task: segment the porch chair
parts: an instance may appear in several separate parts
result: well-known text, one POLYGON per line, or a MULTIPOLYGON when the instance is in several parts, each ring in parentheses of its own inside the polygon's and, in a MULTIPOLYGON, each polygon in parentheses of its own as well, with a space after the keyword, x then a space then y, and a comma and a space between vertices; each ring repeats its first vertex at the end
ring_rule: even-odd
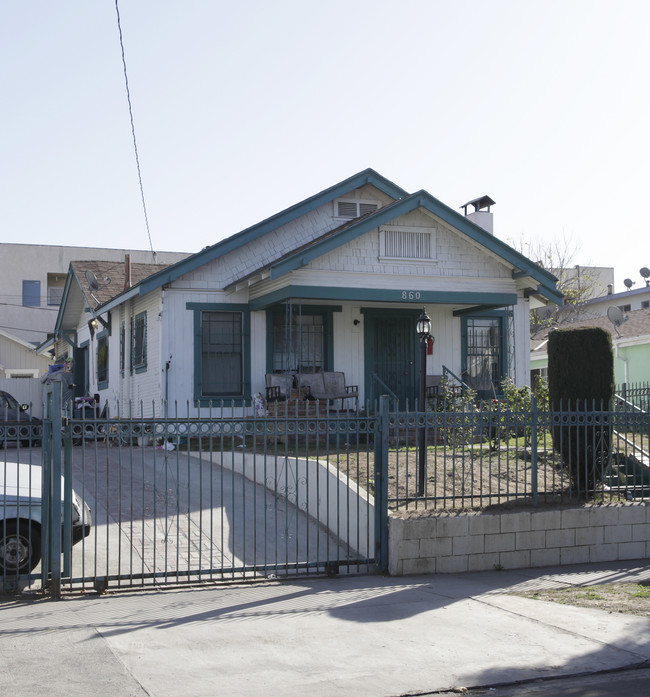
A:
POLYGON ((290 397, 294 382, 294 378, 293 374, 288 374, 266 374, 266 398, 267 402, 278 401, 285 401, 290 397))

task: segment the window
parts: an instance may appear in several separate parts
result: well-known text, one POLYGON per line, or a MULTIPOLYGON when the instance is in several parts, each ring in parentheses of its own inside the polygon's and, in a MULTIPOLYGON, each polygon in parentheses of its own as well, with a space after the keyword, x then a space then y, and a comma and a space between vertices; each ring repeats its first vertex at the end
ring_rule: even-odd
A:
POLYGON ((120 372, 121 376, 124 376, 125 366, 126 344, 125 322, 123 321, 120 328, 120 372))
POLYGON ((59 306, 62 300, 66 277, 64 274, 57 274, 47 273, 47 304, 53 306, 59 306))
POLYGON ((334 202, 335 210, 334 217, 347 218, 351 219, 363 216, 376 211, 380 208, 380 202, 368 200, 363 201, 351 199, 349 200, 339 199, 334 202))
POLYGON ((40 281, 36 280, 23 280, 22 285, 22 305, 24 306, 41 307, 41 300, 40 281))
POLYGON ((108 385, 108 332, 103 332, 97 335, 97 355, 96 359, 97 367, 97 377, 98 389, 105 389, 108 385))
POLYGON ((623 304, 625 305, 618 306, 621 311, 624 312, 630 312, 631 310, 631 304, 623 304))
POLYGON ((463 322, 463 380, 482 398, 488 398, 496 396, 500 390, 500 384, 504 376, 504 342, 502 317, 464 317, 463 322))
POLYGON ((435 259, 435 249, 434 228, 424 228, 397 226, 387 226, 381 228, 380 243, 380 257, 387 259, 397 259, 418 261, 435 259))
POLYGON ((289 316, 283 311, 272 313, 272 372, 290 372, 311 373, 327 370, 326 359, 326 319, 324 314, 293 313, 289 316))
POLYGON ((131 363, 131 368, 137 372, 142 372, 146 370, 146 311, 136 315, 132 320, 131 343, 132 352, 131 363))
POLYGON ((247 304, 213 303, 191 303, 186 303, 186 309, 193 312, 194 336, 194 398, 198 406, 218 405, 222 399, 228 406, 232 404, 241 405, 251 398, 250 373, 250 310, 247 304))
POLYGON ((642 309, 646 309, 650 308, 650 301, 642 301, 641 303, 641 307, 642 309))
POLYGON ((201 397, 216 396, 243 396, 244 390, 243 341, 243 318, 241 312, 203 311, 201 315, 201 397))

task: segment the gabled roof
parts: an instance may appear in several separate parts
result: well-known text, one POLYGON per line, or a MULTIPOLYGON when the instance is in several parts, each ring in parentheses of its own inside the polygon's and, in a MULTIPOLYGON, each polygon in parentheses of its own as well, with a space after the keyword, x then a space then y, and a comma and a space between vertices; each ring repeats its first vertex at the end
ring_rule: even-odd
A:
POLYGON ((71 261, 69 268, 62 299, 55 325, 55 334, 59 334, 63 328, 70 329, 76 326, 81 312, 88 308, 93 311, 109 302, 115 298, 126 293, 139 294, 138 285, 142 280, 155 273, 168 267, 167 265, 131 263, 131 288, 125 290, 126 267, 124 261, 110 262, 93 260, 71 261), (98 288, 94 291, 90 287, 86 271, 93 272, 98 282, 98 288), (69 327, 64 327, 66 314, 69 318, 69 327))
POLYGON ((557 290, 555 276, 459 213, 445 205, 423 190, 410 195, 392 182, 371 169, 367 169, 267 219, 170 266, 149 275, 130 291, 103 301, 99 308, 103 313, 136 294, 143 295, 243 246, 329 202, 365 185, 371 185, 396 200, 375 212, 348 222, 278 259, 260 264, 257 270, 269 269, 271 278, 277 278, 381 225, 418 208, 423 208, 464 234, 472 241, 512 266, 514 278, 526 279, 530 286, 531 293, 540 295, 560 305, 563 296, 557 290))
POLYGON ((130 263, 130 283, 127 289, 125 285, 126 275, 126 266, 124 261, 115 262, 87 260, 89 261, 71 261, 71 268, 88 303, 89 307, 101 306, 153 274, 163 270, 170 265, 130 263), (91 272, 98 281, 99 289, 93 290, 90 286, 86 272, 91 272))
POLYGON ((319 193, 209 247, 149 278, 142 285, 141 292, 146 293, 161 285, 171 282, 180 276, 190 272, 238 248, 255 240, 271 231, 296 219, 325 204, 343 196, 356 189, 369 184, 391 197, 397 199, 409 196, 407 192, 370 168, 358 173, 319 193))
POLYGON ((296 269, 379 226, 385 224, 398 217, 419 208, 423 208, 443 220, 475 242, 487 249, 514 267, 513 277, 531 277, 537 284, 537 292, 553 302, 562 303, 562 294, 557 291, 555 276, 482 228, 436 199, 427 192, 422 190, 395 202, 369 215, 342 226, 278 261, 269 265, 271 278, 277 278, 296 269))

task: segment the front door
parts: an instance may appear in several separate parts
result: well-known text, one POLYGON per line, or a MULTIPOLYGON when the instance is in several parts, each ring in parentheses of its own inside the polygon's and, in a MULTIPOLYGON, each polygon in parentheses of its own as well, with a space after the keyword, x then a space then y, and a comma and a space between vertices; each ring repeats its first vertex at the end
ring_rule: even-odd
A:
POLYGON ((415 311, 398 312, 384 311, 366 311, 365 336, 366 395, 373 402, 382 394, 392 393, 398 398, 400 407, 405 407, 407 401, 413 406, 417 397, 418 354, 417 350, 416 322, 419 312, 415 311))

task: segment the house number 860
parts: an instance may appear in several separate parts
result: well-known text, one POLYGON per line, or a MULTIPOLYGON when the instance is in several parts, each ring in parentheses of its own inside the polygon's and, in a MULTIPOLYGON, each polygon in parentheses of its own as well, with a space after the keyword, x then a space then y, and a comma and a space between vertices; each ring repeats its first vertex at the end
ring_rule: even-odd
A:
POLYGON ((418 291, 402 291, 402 292, 401 296, 403 300, 419 300, 422 294, 418 291))

